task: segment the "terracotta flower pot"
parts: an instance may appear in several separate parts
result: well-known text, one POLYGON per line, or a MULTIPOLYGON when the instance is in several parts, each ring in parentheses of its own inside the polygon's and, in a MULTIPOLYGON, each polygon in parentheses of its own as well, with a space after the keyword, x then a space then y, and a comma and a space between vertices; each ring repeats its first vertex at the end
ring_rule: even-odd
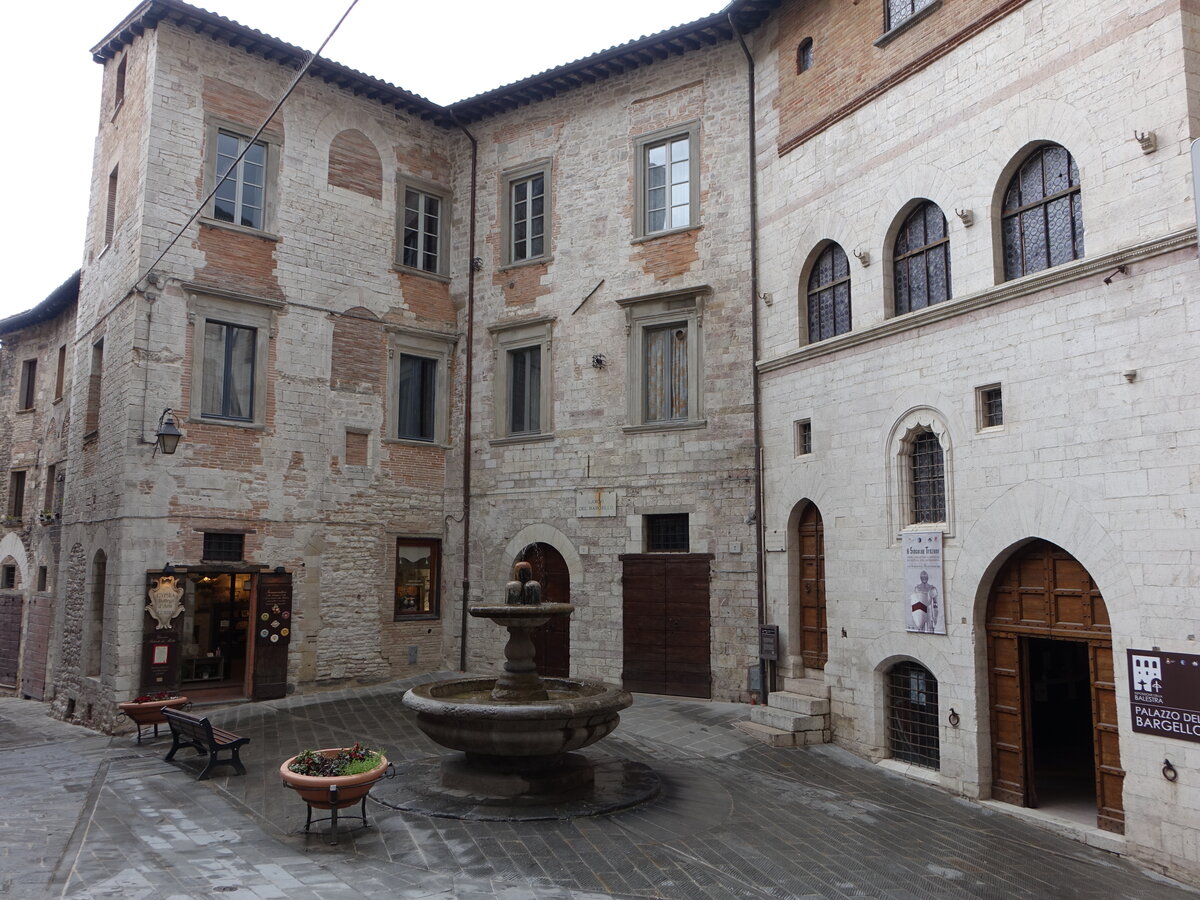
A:
POLYGON ((141 744, 144 727, 153 726, 154 737, 158 737, 158 725, 167 723, 162 713, 162 709, 169 707, 174 708, 182 707, 190 702, 188 696, 179 696, 163 700, 139 702, 132 701, 119 703, 118 708, 138 727, 138 744, 141 744))
MULTIPOLYGON (((357 775, 337 776, 308 776, 292 772, 289 767, 297 756, 291 757, 280 765, 280 775, 284 782, 294 788, 311 807, 319 809, 342 809, 357 803, 369 792, 372 785, 381 778, 388 765, 388 759, 381 754, 379 765, 370 770, 357 775), (331 786, 338 787, 336 807, 331 800, 331 786)), ((317 751, 326 758, 335 758, 342 748, 328 748, 317 751)))

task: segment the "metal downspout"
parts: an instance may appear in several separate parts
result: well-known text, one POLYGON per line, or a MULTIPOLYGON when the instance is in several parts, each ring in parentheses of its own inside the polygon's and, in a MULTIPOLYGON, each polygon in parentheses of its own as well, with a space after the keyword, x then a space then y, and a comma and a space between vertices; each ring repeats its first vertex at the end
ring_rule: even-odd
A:
POLYGON ((467 318, 464 384, 463 448, 462 469, 463 510, 462 517, 463 527, 460 646, 460 671, 466 671, 467 663, 468 608, 470 585, 471 513, 472 408, 473 384, 473 346, 475 285, 477 178, 478 143, 470 131, 450 112, 454 122, 471 143, 471 184, 470 189, 467 318))
MULTIPOLYGON (((756 89, 755 66, 753 57, 736 24, 731 11, 726 13, 730 26, 740 45, 747 63, 748 107, 748 173, 749 179, 751 315, 753 407, 755 462, 755 503, 754 508, 756 547, 757 607, 759 626, 766 624, 766 586, 764 549, 763 480, 763 453, 760 376, 756 365, 759 352, 759 336, 758 215, 756 120, 756 89)), ((768 691, 766 664, 760 659, 760 685, 762 702, 766 704, 768 691)))

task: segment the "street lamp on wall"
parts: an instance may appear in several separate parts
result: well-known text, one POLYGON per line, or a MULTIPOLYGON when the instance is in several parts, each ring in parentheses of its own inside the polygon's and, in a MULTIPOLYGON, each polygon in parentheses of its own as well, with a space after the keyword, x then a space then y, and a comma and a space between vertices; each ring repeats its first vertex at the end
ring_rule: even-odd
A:
POLYGON ((160 450, 166 455, 171 455, 175 453, 182 435, 173 418, 173 412, 171 408, 166 408, 160 416, 156 437, 154 455, 160 450))

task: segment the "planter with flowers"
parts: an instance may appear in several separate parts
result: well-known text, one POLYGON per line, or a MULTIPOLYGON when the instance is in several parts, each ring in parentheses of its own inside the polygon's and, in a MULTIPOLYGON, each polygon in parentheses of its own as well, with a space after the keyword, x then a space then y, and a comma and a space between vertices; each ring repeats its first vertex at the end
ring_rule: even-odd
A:
POLYGON ((142 743, 143 727, 153 725, 154 738, 158 736, 158 725, 167 723, 162 713, 163 708, 181 708, 190 703, 189 698, 174 692, 166 691, 137 696, 131 701, 117 704, 120 711, 135 723, 138 729, 138 744, 142 743))
POLYGON ((350 817, 359 819, 367 826, 366 798, 372 786, 385 776, 390 764, 382 751, 369 749, 356 742, 352 747, 306 750, 280 764, 280 774, 285 785, 295 790, 307 804, 308 810, 305 831, 312 825, 312 809, 330 810, 332 843, 337 843, 338 811, 361 802, 361 815, 350 817))

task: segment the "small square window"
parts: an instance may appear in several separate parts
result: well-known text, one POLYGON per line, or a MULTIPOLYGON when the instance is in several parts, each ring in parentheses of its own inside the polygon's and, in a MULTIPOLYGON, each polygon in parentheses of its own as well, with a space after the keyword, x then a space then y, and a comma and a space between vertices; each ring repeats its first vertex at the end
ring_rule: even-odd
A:
POLYGON ((1001 427, 1004 423, 1002 392, 1000 383, 979 388, 976 391, 977 405, 977 426, 979 430, 1001 427))
POLYGON ((646 552, 687 552, 689 548, 689 515, 685 513, 653 514, 644 516, 646 552))
POLYGON ((205 532, 203 536, 203 546, 202 559, 206 561, 220 561, 236 562, 244 560, 244 543, 245 535, 240 533, 205 532))
POLYGON ((19 409, 24 410, 33 409, 35 404, 37 359, 29 359, 22 362, 19 403, 19 409))
POLYGON ((17 569, 15 565, 8 564, 0 568, 0 588, 7 589, 16 589, 16 577, 17 569))
POLYGON ((795 456, 812 454, 812 431, 811 420, 806 419, 795 422, 795 456))
POLYGON ((37 589, 39 592, 43 592, 47 590, 48 578, 48 570, 46 566, 39 566, 37 576, 37 589))
POLYGON ((440 572, 440 541, 404 538, 397 538, 394 612, 393 621, 403 621, 407 619, 436 617, 439 612, 440 572))

